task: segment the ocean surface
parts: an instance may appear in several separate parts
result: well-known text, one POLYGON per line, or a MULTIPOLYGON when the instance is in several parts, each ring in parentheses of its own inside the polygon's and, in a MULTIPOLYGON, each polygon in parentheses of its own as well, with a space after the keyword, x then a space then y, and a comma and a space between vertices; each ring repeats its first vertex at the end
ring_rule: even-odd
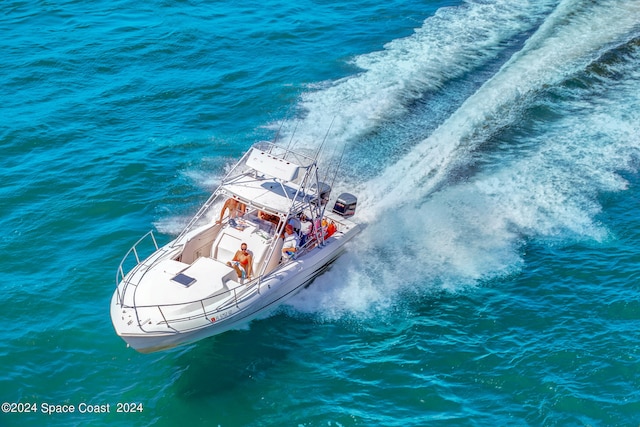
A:
POLYGON ((640 2, 636 0, 528 0, 247 1, 7 0, 0 14, 0 221, 0 290, 0 426, 339 426, 640 426, 640 2), (177 234, 217 185, 227 169, 258 139, 273 139, 278 136, 300 150, 318 150, 323 140, 322 163, 340 167, 333 194, 348 190, 358 196, 357 219, 367 227, 329 271, 278 310, 240 329, 164 352, 142 355, 127 347, 110 325, 109 307, 119 261, 138 238, 154 227, 164 243, 177 234))

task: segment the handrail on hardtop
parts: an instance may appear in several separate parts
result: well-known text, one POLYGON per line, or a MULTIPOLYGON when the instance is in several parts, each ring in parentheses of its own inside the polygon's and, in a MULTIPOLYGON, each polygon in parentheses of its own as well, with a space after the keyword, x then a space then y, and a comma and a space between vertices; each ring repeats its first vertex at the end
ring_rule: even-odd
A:
MULTIPOLYGON (((221 189, 230 179, 236 172, 239 167, 246 166, 246 162, 252 150, 248 150, 242 157, 226 174, 223 178, 220 184, 182 230, 174 241, 179 243, 182 239, 194 226, 211 207, 213 203, 218 196, 221 189)), ((304 167, 310 166, 316 163, 316 159, 304 154, 295 151, 289 148, 282 147, 274 142, 264 141, 260 141, 253 144, 251 148, 259 149, 281 158, 286 159, 290 156, 294 157, 298 160, 305 159, 304 167), (281 151, 281 153, 273 154, 277 150, 281 151)))
POLYGON ((125 278, 127 274, 140 266, 141 262, 140 256, 136 248, 144 241, 150 237, 157 252, 159 246, 152 230, 151 230, 143 235, 126 253, 121 261, 116 273, 116 286, 117 296, 120 303, 122 305, 126 288, 129 282, 124 283, 121 296, 119 285, 125 278), (132 268, 125 272, 123 266, 132 254, 135 255, 136 263, 132 268))

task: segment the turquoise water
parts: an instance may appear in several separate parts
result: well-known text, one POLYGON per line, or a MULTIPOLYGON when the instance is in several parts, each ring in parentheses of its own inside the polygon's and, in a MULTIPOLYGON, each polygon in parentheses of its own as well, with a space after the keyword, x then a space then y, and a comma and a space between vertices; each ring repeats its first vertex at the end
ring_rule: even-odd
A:
POLYGON ((0 349, 0 400, 11 405, 0 416, 0 426, 175 426, 431 426, 634 426, 640 423, 640 4, 634 0, 544 0, 301 2, 79 2, 5 2, 0 22, 2 184, 0 188, 2 345, 0 349), (280 310, 241 329, 166 352, 142 355, 128 348, 111 328, 109 305, 118 264, 131 245, 153 226, 165 241, 180 231, 231 165, 255 140, 280 135, 300 150, 316 150, 331 125, 322 160, 334 165, 346 146, 335 191, 348 190, 359 196, 357 217, 368 226, 333 267, 280 310))

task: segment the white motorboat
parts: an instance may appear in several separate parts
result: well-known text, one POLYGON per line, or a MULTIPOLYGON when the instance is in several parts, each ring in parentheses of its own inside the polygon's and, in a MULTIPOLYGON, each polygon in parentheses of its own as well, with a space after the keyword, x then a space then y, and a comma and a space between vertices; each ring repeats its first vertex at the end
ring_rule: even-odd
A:
POLYGON ((330 200, 331 187, 320 178, 316 159, 266 141, 253 146, 225 177, 220 185, 186 227, 174 240, 160 248, 152 230, 141 238, 123 258, 116 275, 117 287, 111 301, 111 317, 116 332, 133 348, 142 353, 157 351, 194 341, 240 327, 282 303, 322 274, 344 250, 346 245, 362 228, 351 220, 358 200, 352 194, 343 193, 331 205, 330 200), (303 232, 295 252, 283 252, 283 234, 288 223, 303 232), (244 265, 233 261, 242 245, 251 256, 251 269, 245 256, 244 265), (143 259, 144 248, 151 255, 143 259))

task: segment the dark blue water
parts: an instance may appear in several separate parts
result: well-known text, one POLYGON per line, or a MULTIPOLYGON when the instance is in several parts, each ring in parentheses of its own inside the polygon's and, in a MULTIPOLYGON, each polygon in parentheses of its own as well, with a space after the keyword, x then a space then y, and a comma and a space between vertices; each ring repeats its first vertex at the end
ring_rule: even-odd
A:
POLYGON ((640 4, 636 0, 428 1, 400 2, 166 2, 6 2, 0 16, 1 180, 0 192, 2 345, 0 355, 1 426, 175 426, 401 426, 456 425, 634 426, 640 422, 640 4), (109 305, 118 264, 131 245, 153 226, 166 242, 185 225, 231 165, 256 139, 273 138, 279 128, 281 137, 300 150, 317 150, 328 132, 321 161, 334 166, 343 157, 334 188, 359 195, 357 218, 368 226, 334 267, 279 311, 246 327, 167 352, 142 355, 126 347, 110 326, 109 305))

